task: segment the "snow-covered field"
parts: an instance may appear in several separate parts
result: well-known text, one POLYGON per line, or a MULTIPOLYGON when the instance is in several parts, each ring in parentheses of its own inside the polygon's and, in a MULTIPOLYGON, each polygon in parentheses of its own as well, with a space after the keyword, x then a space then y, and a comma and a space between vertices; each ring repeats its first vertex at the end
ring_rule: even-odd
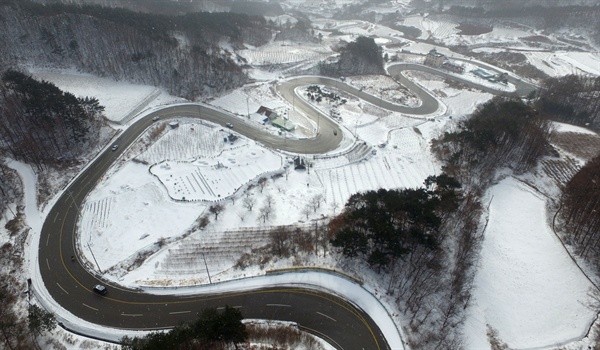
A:
POLYGON ((596 315, 589 307, 590 299, 588 293, 592 285, 575 265, 548 224, 546 209, 546 198, 511 177, 500 182, 489 191, 489 221, 481 253, 481 261, 475 283, 474 298, 467 327, 471 335, 467 349, 485 348, 489 342, 485 336, 487 324, 497 330, 500 338, 512 348, 522 349, 551 347, 583 338, 588 330, 584 325, 592 323, 596 315))
MULTIPOLYGON (((232 143, 222 141, 229 134, 212 125, 180 119, 180 128, 166 130, 148 146, 144 137, 119 160, 91 193, 82 209, 79 244, 80 252, 91 267, 104 273, 104 277, 131 287, 179 286, 207 285, 206 268, 216 282, 264 274, 264 270, 295 265, 337 267, 331 257, 304 256, 296 261, 271 261, 262 269, 235 270, 234 265, 243 253, 266 244, 268 238, 260 230, 279 225, 319 225, 339 211, 352 193, 371 189, 419 187, 426 176, 440 173, 440 166, 428 150, 430 140, 454 128, 459 119, 493 96, 487 93, 449 88, 443 80, 416 75, 420 84, 433 91, 445 106, 443 114, 424 119, 383 112, 375 106, 365 106, 359 101, 351 101, 342 108, 340 124, 347 130, 345 144, 356 143, 347 151, 308 157, 314 165, 310 170, 295 170, 289 166, 289 156, 242 137, 232 143), (224 210, 217 219, 206 210, 213 203, 223 204, 224 210), (202 230, 196 229, 198 219, 206 214, 211 222, 202 230), (310 204, 322 194, 324 204, 314 209, 310 204), (260 208, 272 207, 269 218, 260 215, 260 208), (147 258, 141 266, 131 268, 139 256, 147 258)), ((472 303, 464 330, 468 349, 488 349, 489 345, 486 334, 488 325, 497 331, 500 339, 512 348, 550 349, 564 344, 570 349, 584 348, 588 343, 580 342, 597 313, 585 306, 592 302, 587 293, 590 285, 570 259, 548 224, 545 197, 513 178, 507 178, 489 190, 489 220, 483 245, 472 303)), ((124 122, 143 110, 180 100, 151 87, 122 83, 69 71, 47 71, 36 69, 31 73, 79 96, 95 96, 106 109, 106 115, 111 121, 124 122)), ((244 87, 213 100, 212 104, 245 118, 263 105, 277 110, 290 107, 273 92, 271 82, 244 87)), ((549 54, 531 52, 526 54, 530 62, 551 75, 561 75, 578 71, 600 75, 600 59, 597 53, 564 52, 549 54)), ((420 15, 404 19, 404 24, 421 28, 424 37, 448 38, 452 44, 464 42, 512 42, 517 37, 533 34, 517 30, 501 29, 476 37, 459 36, 451 23, 433 21, 420 15)), ((294 64, 317 59, 331 53, 321 46, 293 49, 279 44, 245 51, 241 55, 256 65, 294 64)), ((335 28, 349 35, 381 35, 387 42, 398 35, 392 30, 360 21, 335 21, 335 28)), ((370 304, 377 290, 383 290, 374 277, 350 271, 363 279, 370 296, 353 292, 356 302, 370 304)), ((425 54, 433 47, 429 44, 411 43, 407 48, 412 52, 425 54)), ((389 88, 389 81, 369 79, 368 84, 374 91, 389 88)), ((405 322, 395 313, 392 318, 398 330, 405 322)), ((374 320, 389 317, 383 311, 374 311, 374 320)), ((277 72, 257 72, 257 76, 278 76, 277 72)), ((310 132, 299 132, 298 138, 310 136, 310 132)), ((383 329, 387 334, 395 332, 388 325, 383 329)), ((385 297, 378 295, 383 305, 389 305, 385 297)), ((416 103, 407 95, 408 104, 416 103)), ((27 212, 29 219, 37 214, 27 212)))

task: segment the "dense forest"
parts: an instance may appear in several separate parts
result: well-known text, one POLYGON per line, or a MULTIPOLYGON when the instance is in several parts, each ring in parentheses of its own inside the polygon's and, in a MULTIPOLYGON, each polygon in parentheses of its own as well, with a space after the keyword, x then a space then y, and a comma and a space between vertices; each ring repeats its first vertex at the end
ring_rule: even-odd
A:
POLYGON ((567 76, 547 79, 543 82, 535 106, 545 116, 550 119, 581 126, 586 126, 596 130, 600 130, 600 77, 595 77, 575 75, 569 75, 567 76))
POLYGON ((247 78, 243 69, 244 61, 233 53, 221 50, 218 43, 227 42, 234 47, 240 47, 245 43, 260 45, 271 39, 271 31, 263 17, 231 13, 191 13, 175 17, 163 15, 138 13, 123 9, 94 6, 78 6, 58 4, 42 5, 26 1, 0 0, 0 46, 10 50, 0 50, 0 69, 26 65, 74 68, 100 76, 163 87, 173 94, 191 99, 208 93, 222 91, 243 85, 247 78))
POLYGON ((433 151, 445 162, 444 170, 464 183, 485 184, 492 180, 497 169, 504 167, 512 169, 518 173, 523 173, 535 166, 540 158, 550 153, 549 138, 552 130, 549 121, 541 117, 535 109, 519 100, 496 97, 478 108, 467 121, 461 122, 456 132, 445 133, 443 137, 432 142, 433 151))
POLYGON ((29 163, 42 170, 46 164, 52 164, 58 161, 67 162, 77 160, 81 157, 83 149, 95 146, 98 141, 100 127, 103 122, 102 117, 103 108, 95 98, 79 98, 69 93, 62 91, 50 82, 38 81, 29 76, 14 70, 9 70, 3 73, 0 83, 0 150, 6 153, 10 158, 29 163))
POLYGON ((425 179, 423 188, 398 190, 381 190, 355 194, 349 199, 341 213, 330 221, 328 228, 332 245, 350 260, 368 266, 378 272, 388 284, 386 294, 394 296, 400 312, 406 316, 410 330, 407 341, 416 348, 441 349, 453 349, 462 347, 458 326, 464 321, 464 311, 470 302, 476 257, 478 253, 483 229, 480 225, 483 209, 480 198, 493 181, 498 170, 511 169, 516 172, 524 172, 533 167, 550 149, 548 141, 551 131, 548 121, 540 117, 532 107, 518 100, 496 98, 480 107, 452 133, 447 133, 432 142, 432 149, 442 162, 445 173, 425 179))
POLYGON ((369 191, 352 195, 339 215, 332 219, 328 225, 328 233, 332 246, 348 259, 368 266, 381 276, 387 285, 386 294, 393 296, 402 314, 409 320, 410 334, 407 339, 414 348, 443 349, 460 348, 460 337, 455 328, 465 319, 462 311, 468 305, 474 270, 473 265, 480 239, 478 223, 481 208, 477 197, 453 178, 445 174, 426 178, 423 188, 414 189, 369 191))
POLYGON ((342 248, 342 252, 349 257, 363 256, 367 263, 378 270, 385 268, 413 252, 420 246, 433 250, 438 248, 440 241, 439 232, 442 216, 453 212, 456 208, 460 196, 456 191, 460 188, 460 184, 447 176, 442 175, 426 182, 437 184, 435 190, 417 189, 391 190, 380 189, 376 191, 369 191, 352 195, 348 200, 342 213, 329 223, 330 233, 335 237, 332 241, 333 246, 342 248))
POLYGON ((560 217, 565 226, 563 230, 568 241, 573 244, 577 249, 578 253, 593 265, 596 271, 600 271, 600 154, 586 164, 567 184, 563 192, 561 203, 562 208, 559 211, 560 217))
POLYGON ((321 74, 329 76, 343 76, 373 74, 384 74, 382 49, 375 42, 373 38, 360 36, 354 41, 349 43, 341 49, 339 60, 334 63, 321 63, 319 66, 321 74))
POLYGON ((179 15, 194 12, 232 12, 250 15, 271 16, 275 16, 283 14, 284 12, 280 4, 276 2, 242 1, 229 0, 207 1, 158 1, 136 0, 31 0, 34 2, 42 4, 52 4, 56 3, 86 5, 96 5, 113 8, 116 7, 123 8, 138 12, 174 15, 179 15))
POLYGON ((176 326, 168 332, 157 331, 149 334, 143 337, 136 337, 134 338, 124 337, 121 342, 124 350, 149 350, 178 349, 201 350, 211 350, 230 349, 232 344, 237 348, 237 344, 243 343, 247 339, 248 335, 245 326, 242 322, 243 317, 241 313, 238 309, 226 306, 222 312, 215 309, 206 309, 201 311, 197 320, 193 323, 176 326))

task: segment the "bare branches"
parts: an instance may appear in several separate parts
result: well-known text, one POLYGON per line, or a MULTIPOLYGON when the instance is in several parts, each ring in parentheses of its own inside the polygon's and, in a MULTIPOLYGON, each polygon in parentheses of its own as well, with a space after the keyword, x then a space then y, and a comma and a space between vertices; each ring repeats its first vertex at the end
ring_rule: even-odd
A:
POLYGON ((256 202, 256 201, 255 197, 247 196, 243 198, 242 203, 243 207, 247 209, 248 211, 252 211, 253 208, 256 202))
POLYGON ((584 258, 593 263, 596 269, 600 270, 600 261, 598 258, 600 251, 600 170, 600 156, 597 156, 582 168, 567 184, 562 197, 560 216, 567 227, 568 238, 576 244, 579 252, 584 258))

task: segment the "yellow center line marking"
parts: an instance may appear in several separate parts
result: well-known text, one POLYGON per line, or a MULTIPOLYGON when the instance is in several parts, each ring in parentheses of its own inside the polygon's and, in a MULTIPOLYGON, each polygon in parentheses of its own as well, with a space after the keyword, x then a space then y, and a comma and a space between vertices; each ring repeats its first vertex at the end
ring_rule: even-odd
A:
MULTIPOLYGON (((308 290, 294 289, 273 289, 269 290, 263 290, 239 292, 221 296, 203 297, 191 297, 185 301, 180 299, 166 302, 173 304, 180 304, 196 302, 202 300, 208 301, 238 296, 245 295, 263 294, 270 293, 286 293, 309 294, 329 301, 345 309, 356 317, 368 330, 372 337, 377 349, 381 349, 374 332, 365 319, 351 304, 340 298, 334 299, 327 295, 308 290)), ((65 271, 70 275, 72 279, 84 289, 88 289, 78 280, 75 277, 67 267, 63 255, 62 244, 59 244, 59 253, 61 262, 65 271)), ((132 305, 152 305, 165 304, 165 302, 133 302, 104 297, 106 299, 115 302, 132 305)), ((105 173, 113 162, 112 157, 96 164, 101 169, 95 169, 95 173, 105 173)), ((87 182, 86 184, 82 184, 81 189, 74 197, 78 197, 88 187, 95 187, 96 183, 87 182)), ((59 237, 59 241, 62 242, 65 221, 63 218, 59 237)), ((69 205, 67 212, 64 217, 66 218, 68 213, 72 208, 75 203, 74 198, 69 205)), ((267 306, 272 306, 291 307, 290 305, 272 304, 267 304, 267 306)), ((97 311, 99 310, 84 304, 83 305, 97 311)), ((134 139, 128 136, 127 140, 134 139)), ((74 184, 80 179, 76 179, 74 184)))

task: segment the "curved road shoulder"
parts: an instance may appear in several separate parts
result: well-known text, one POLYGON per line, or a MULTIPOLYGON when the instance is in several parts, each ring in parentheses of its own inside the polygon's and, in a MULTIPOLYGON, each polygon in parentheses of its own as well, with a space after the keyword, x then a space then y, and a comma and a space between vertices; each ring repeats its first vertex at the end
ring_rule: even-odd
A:
MULTIPOLYGON (((286 320, 296 322, 305 327, 327 335, 341 348, 350 349, 361 347, 372 349, 387 349, 386 342, 374 321, 369 316, 369 310, 358 308, 338 296, 294 287, 265 288, 242 292, 218 293, 206 296, 157 295, 144 293, 117 286, 110 286, 110 293, 105 297, 98 296, 89 289, 100 281, 99 277, 90 273, 80 260, 70 261, 69 256, 77 256, 76 232, 79 210, 87 195, 128 145, 135 141, 140 134, 151 125, 153 116, 189 116, 196 117, 223 125, 228 122, 236 122, 236 116, 192 103, 166 108, 149 114, 131 125, 115 141, 123 147, 113 152, 108 150, 98 156, 67 188, 48 213, 41 232, 39 244, 38 268, 48 296, 75 317, 99 325, 120 329, 159 329, 176 325, 181 321, 195 318, 196 312, 205 307, 221 307, 226 304, 242 306, 244 317, 286 320), (320 319, 317 314, 329 309, 328 320, 320 319)), ((319 134, 314 138, 306 140, 285 140, 245 124, 237 124, 236 131, 260 141, 268 146, 299 153, 323 153, 334 149, 340 144, 342 132, 334 133, 340 127, 328 118, 324 118, 319 134)), ((342 86, 346 91, 385 108, 411 114, 427 114, 435 112, 438 106, 436 99, 412 82, 404 83, 423 99, 421 106, 414 108, 398 106, 366 94, 346 84, 342 86)), ((318 77, 302 77, 284 86, 282 95, 287 99, 297 86, 309 83, 340 84, 337 80, 318 77)))

